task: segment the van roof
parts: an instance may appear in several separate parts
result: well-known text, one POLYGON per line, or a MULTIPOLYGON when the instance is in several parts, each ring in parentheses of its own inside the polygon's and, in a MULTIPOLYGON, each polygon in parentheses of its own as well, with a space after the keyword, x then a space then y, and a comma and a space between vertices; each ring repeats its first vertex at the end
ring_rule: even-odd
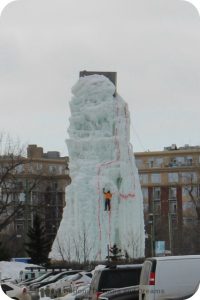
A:
POLYGON ((200 255, 184 255, 178 256, 179 255, 175 256, 171 256, 155 257, 150 257, 146 259, 149 260, 155 260, 159 261, 174 260, 190 259, 200 259, 200 255))
POLYGON ((118 269, 123 268, 135 268, 142 267, 143 264, 124 264, 120 265, 108 265, 106 268, 118 269))

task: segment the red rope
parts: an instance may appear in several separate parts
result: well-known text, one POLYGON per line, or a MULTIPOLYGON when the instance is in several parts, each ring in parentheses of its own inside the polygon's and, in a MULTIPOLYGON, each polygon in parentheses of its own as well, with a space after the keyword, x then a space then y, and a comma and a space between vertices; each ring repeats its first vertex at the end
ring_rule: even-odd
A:
MULTIPOLYGON (((127 125, 128 121, 128 115, 127 110, 128 112, 128 106, 126 102, 125 107, 125 117, 126 121, 125 125, 126 129, 126 134, 128 131, 128 123, 127 125)), ((134 191, 135 189, 135 177, 132 169, 131 168, 133 180, 134 186, 134 191)), ((131 162, 130 158, 132 154, 130 153, 130 149, 128 145, 128 153, 129 159, 131 162)), ((132 196, 135 197, 135 196, 136 195, 132 196)))
POLYGON ((109 245, 111 248, 111 210, 107 213, 109 213, 109 245))
MULTIPOLYGON (((98 166, 97 175, 97 188, 99 197, 98 198, 98 217, 99 235, 99 239, 101 243, 102 236, 101 227, 100 216, 101 206, 100 187, 100 178, 101 168, 106 168, 111 165, 114 164, 118 163, 120 159, 120 148, 118 136, 118 130, 116 125, 115 132, 115 138, 114 142, 116 146, 117 152, 116 159, 108 162, 105 162, 101 164, 98 166)), ((135 198, 135 194, 131 193, 125 194, 120 193, 120 198, 125 199, 131 198, 135 198)), ((111 244, 111 211, 109 211, 109 234, 108 232, 109 238, 109 244, 111 244)), ((119 113, 119 108, 117 98, 115 99, 116 103, 116 116, 118 119, 119 113)), ((126 133, 127 131, 127 118, 128 120, 127 111, 127 105, 126 103, 125 109, 125 113, 126 123, 125 122, 126 129, 126 133)), ((128 150, 129 160, 130 158, 130 150, 128 146, 128 150)), ((101 260, 101 248, 98 254, 99 254, 101 260)), ((135 180, 134 182, 134 188, 135 186, 135 180)), ((134 179, 134 175, 133 173, 133 177, 134 179)))
MULTIPOLYGON (((98 174, 97 178, 98 178, 97 184, 98 196, 99 194, 98 201, 98 218, 99 234, 99 240, 101 243, 101 234, 102 236, 101 231, 100 215, 101 204, 100 193, 100 182, 99 184, 100 169, 101 168, 100 166, 97 172, 97 176, 98 174)), ((99 252, 100 260, 101 258, 101 247, 99 252)))

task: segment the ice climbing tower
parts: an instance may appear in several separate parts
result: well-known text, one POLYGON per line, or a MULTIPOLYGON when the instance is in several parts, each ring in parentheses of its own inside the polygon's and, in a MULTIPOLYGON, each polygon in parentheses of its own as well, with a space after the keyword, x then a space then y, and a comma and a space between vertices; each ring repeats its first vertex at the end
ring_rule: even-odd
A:
POLYGON ((67 143, 69 154, 69 166, 72 183, 66 190, 66 205, 61 223, 51 250, 50 257, 54 259, 61 259, 81 261, 92 260, 104 260, 107 255, 107 248, 115 244, 125 253, 135 258, 144 256, 144 245, 145 237, 144 232, 143 199, 132 147, 130 143, 130 117, 127 103, 116 93, 116 72, 90 72, 82 71, 78 81, 72 89, 72 98, 70 102, 71 115, 67 143), (112 194, 110 201, 110 210, 105 211, 105 199, 103 190, 112 194))

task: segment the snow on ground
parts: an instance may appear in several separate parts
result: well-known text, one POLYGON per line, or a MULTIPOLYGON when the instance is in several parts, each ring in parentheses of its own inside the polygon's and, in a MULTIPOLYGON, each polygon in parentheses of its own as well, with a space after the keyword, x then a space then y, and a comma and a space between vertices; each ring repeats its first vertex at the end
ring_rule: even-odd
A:
POLYGON ((18 280, 19 278, 19 274, 21 270, 25 270, 26 267, 36 266, 36 265, 24 263, 22 262, 16 262, 0 261, 0 267, 1 279, 7 278, 11 278, 13 280, 18 280))

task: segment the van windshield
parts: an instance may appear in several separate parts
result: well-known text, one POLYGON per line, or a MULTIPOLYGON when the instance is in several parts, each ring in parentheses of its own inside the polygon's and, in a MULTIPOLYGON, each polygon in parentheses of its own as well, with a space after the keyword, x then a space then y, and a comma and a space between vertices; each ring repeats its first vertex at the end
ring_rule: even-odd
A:
POLYGON ((148 285, 149 283, 149 279, 152 267, 152 261, 148 260, 146 261, 145 261, 143 266, 142 269, 140 281, 140 285, 148 285))
POLYGON ((99 286, 99 290, 102 291, 115 288, 127 287, 128 286, 139 285, 139 281, 141 269, 137 268, 139 269, 114 270, 104 271, 100 280, 99 286))

